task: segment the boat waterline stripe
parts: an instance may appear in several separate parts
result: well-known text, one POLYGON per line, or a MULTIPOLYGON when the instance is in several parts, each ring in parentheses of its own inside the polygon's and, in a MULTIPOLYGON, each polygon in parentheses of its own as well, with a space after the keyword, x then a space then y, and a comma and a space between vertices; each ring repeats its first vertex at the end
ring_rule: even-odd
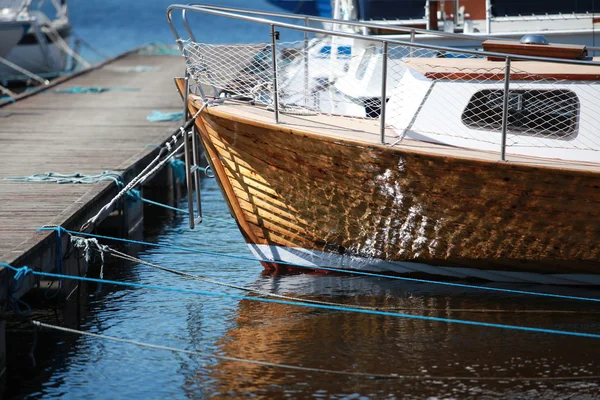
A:
MULTIPOLYGON (((380 265, 396 265, 396 263, 378 259, 342 255, 298 248, 291 248, 283 246, 276 246, 248 244, 250 249, 260 261, 296 266, 313 270, 317 269, 321 270, 374 277, 400 280, 421 283, 433 284, 472 289, 477 289, 515 294, 530 295, 583 301, 600 302, 599 298, 564 295, 483 286, 406 277, 400 276, 394 276, 362 271, 349 268, 358 268, 366 266, 372 266, 376 268, 380 265), (344 268, 324 267, 320 265, 324 260, 330 265, 344 265, 344 268), (313 262, 318 259, 319 265, 313 262), (307 257, 302 260, 301 256, 307 257)), ((408 265, 411 272, 432 272, 432 269, 439 269, 443 267, 423 266, 426 270, 421 269, 421 264, 415 263, 402 263, 398 262, 397 265, 404 269, 408 265)), ((492 273, 507 274, 503 271, 490 271, 492 273)), ((460 268, 453 268, 453 270, 460 270, 460 268)), ((464 273, 458 277, 465 277, 464 273)), ((397 272, 392 269, 388 270, 392 272, 397 272)), ((570 282, 575 283, 581 284, 581 282, 570 282)))
MULTIPOLYGON (((283 261, 277 261, 278 264, 286 265, 310 269, 311 270, 318 269, 355 275, 367 276, 387 279, 391 279, 448 286, 516 294, 538 296, 573 300, 595 302, 600 302, 600 299, 596 298, 563 295, 547 293, 535 292, 483 286, 446 282, 380 274, 368 272, 327 267, 321 266, 310 266, 291 263, 283 261)), ((82 232, 71 231, 59 226, 54 227, 44 227, 37 229, 43 231, 52 231, 60 229, 67 233, 74 235, 92 237, 103 239, 149 246, 163 248, 167 248, 194 253, 218 256, 252 261, 273 262, 276 260, 263 259, 252 257, 234 255, 195 249, 179 246, 166 245, 135 240, 118 238, 82 232)))
POLYGON ((366 314, 401 318, 467 325, 530 332, 589 338, 600 339, 600 334, 571 331, 564 331, 551 329, 521 326, 500 324, 466 320, 416 315, 384 311, 358 309, 350 307, 344 307, 289 301, 223 293, 209 292, 196 290, 162 286, 110 280, 51 273, 30 270, 28 267, 17 268, 5 263, 0 263, 0 265, 8 268, 21 276, 29 274, 62 279, 67 279, 104 284, 109 284, 128 287, 159 290, 214 297, 236 299, 296 306, 366 314))

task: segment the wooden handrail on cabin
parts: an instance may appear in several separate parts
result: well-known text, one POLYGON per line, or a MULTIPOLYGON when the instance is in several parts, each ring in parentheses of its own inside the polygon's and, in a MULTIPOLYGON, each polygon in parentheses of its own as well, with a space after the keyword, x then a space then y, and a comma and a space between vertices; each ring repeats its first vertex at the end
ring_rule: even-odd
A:
MULTIPOLYGON (((579 60, 586 59, 588 52, 585 45, 547 44, 527 44, 516 41, 496 40, 487 40, 482 43, 484 51, 520 55, 544 57, 566 59, 579 60)), ((487 58, 492 61, 500 61, 500 58, 492 57, 487 58)))

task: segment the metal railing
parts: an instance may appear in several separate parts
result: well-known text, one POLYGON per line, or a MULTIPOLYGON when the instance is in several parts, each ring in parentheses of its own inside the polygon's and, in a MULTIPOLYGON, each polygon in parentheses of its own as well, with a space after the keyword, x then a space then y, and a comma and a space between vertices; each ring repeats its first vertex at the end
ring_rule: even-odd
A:
MULTIPOLYGON (((282 28, 304 32, 306 41, 309 33, 352 39, 363 40, 380 44, 384 56, 382 64, 382 80, 380 96, 381 105, 380 116, 380 143, 385 145, 387 85, 386 79, 388 71, 387 54, 390 45, 427 50, 443 53, 460 53, 480 58, 486 57, 505 61, 503 83, 502 128, 501 126, 502 142, 500 152, 502 161, 506 160, 505 156, 509 106, 509 95, 511 67, 512 61, 532 61, 571 65, 600 67, 600 63, 592 61, 554 58, 503 53, 450 47, 374 36, 367 36, 358 34, 308 26, 309 21, 330 22, 365 27, 373 27, 379 25, 367 23, 336 20, 319 17, 302 16, 278 13, 202 5, 185 5, 175 4, 167 8, 167 17, 170 27, 182 53, 184 53, 184 42, 173 22, 172 13, 176 10, 182 11, 182 19, 186 30, 191 40, 195 42, 196 38, 187 20, 187 12, 193 12, 251 22, 269 26, 271 32, 273 80, 272 84, 274 88, 273 103, 275 122, 279 122, 279 106, 277 96, 277 60, 275 54, 275 46, 278 34, 277 29, 282 28), (279 17, 305 20, 304 26, 250 16, 244 14, 279 17)), ((467 35, 428 31, 414 28, 396 27, 394 29, 411 33, 411 39, 415 32, 472 40, 473 36, 467 35)))
MULTIPOLYGON (((373 29, 378 29, 385 28, 386 31, 409 35, 411 42, 416 42, 419 38, 417 34, 453 39, 468 40, 481 43, 490 39, 511 39, 501 34, 497 35, 481 34, 469 34, 448 32, 436 30, 431 30, 407 26, 393 25, 362 21, 342 20, 324 17, 266 11, 208 5, 204 5, 199 3, 191 3, 187 6, 192 6, 219 11, 239 13, 269 17, 283 18, 293 20, 302 20, 307 28, 311 22, 324 23, 334 25, 373 29)), ((188 21, 186 10, 182 10, 182 17, 183 23, 191 40, 196 40, 188 21)), ((600 51, 600 47, 587 46, 588 50, 593 51, 600 51)), ((572 30, 566 31, 554 30, 553 33, 572 33, 572 30)), ((539 32, 527 32, 533 34, 540 34, 549 33, 546 31, 539 32)), ((491 20, 498 17, 490 17, 491 20)))

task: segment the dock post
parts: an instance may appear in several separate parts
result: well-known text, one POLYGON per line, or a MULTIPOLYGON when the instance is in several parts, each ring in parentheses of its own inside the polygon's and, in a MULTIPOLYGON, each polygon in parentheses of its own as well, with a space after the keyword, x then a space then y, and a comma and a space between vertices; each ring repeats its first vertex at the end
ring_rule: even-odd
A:
POLYGON ((510 57, 506 57, 505 68, 504 87, 503 98, 502 121, 502 127, 501 150, 501 161, 506 161, 506 145, 508 110, 509 89, 510 75, 510 69, 511 61, 510 57))
POLYGON ((6 366, 6 339, 5 322, 2 318, 0 321, 0 388, 4 385, 1 384, 5 380, 6 366))
MULTIPOLYGON (((133 201, 126 199, 123 203, 123 233, 127 236, 124 236, 131 239, 143 237, 144 215, 143 212, 144 207, 142 201, 133 201)), ((143 185, 139 187, 140 196, 144 196, 144 190, 143 185)))

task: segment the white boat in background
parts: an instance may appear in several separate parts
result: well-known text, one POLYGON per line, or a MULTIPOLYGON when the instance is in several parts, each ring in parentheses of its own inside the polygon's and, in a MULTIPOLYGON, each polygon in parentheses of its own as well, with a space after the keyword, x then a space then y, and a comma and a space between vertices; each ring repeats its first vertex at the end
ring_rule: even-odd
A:
MULTIPOLYGON (((321 16, 326 28, 331 29, 323 17, 355 22, 355 26, 347 25, 340 25, 336 28, 368 35, 385 36, 399 40, 413 40, 434 45, 468 48, 477 47, 477 43, 487 39, 518 39, 527 34, 543 34, 551 43, 578 44, 595 47, 596 28, 600 28, 600 20, 597 16, 600 6, 591 1, 547 0, 534 0, 522 2, 507 0, 336 0, 331 0, 330 15, 323 15, 326 6, 314 7, 313 20, 318 20, 321 16), (451 33, 462 33, 474 36, 472 41, 467 37, 431 34, 436 31, 451 33)), ((269 0, 273 4, 278 5, 287 10, 312 10, 303 1, 269 0)), ((321 0, 313 3, 317 5, 326 1, 321 0)))
POLYGON ((24 35, 27 30, 28 30, 29 26, 28 22, 23 22, 10 20, 4 21, 2 18, 2 14, 0 14, 0 36, 3 40, 0 40, 0 57, 5 57, 14 48, 24 35))
POLYGON ((0 56, 6 62, 0 62, 0 82, 4 83, 31 79, 32 75, 41 77, 45 79, 55 77, 66 71, 70 60, 74 53, 70 46, 71 36, 71 26, 69 21, 67 0, 58 0, 47 2, 40 0, 0 0, 0 32, 2 39, 0 46, 0 56))

